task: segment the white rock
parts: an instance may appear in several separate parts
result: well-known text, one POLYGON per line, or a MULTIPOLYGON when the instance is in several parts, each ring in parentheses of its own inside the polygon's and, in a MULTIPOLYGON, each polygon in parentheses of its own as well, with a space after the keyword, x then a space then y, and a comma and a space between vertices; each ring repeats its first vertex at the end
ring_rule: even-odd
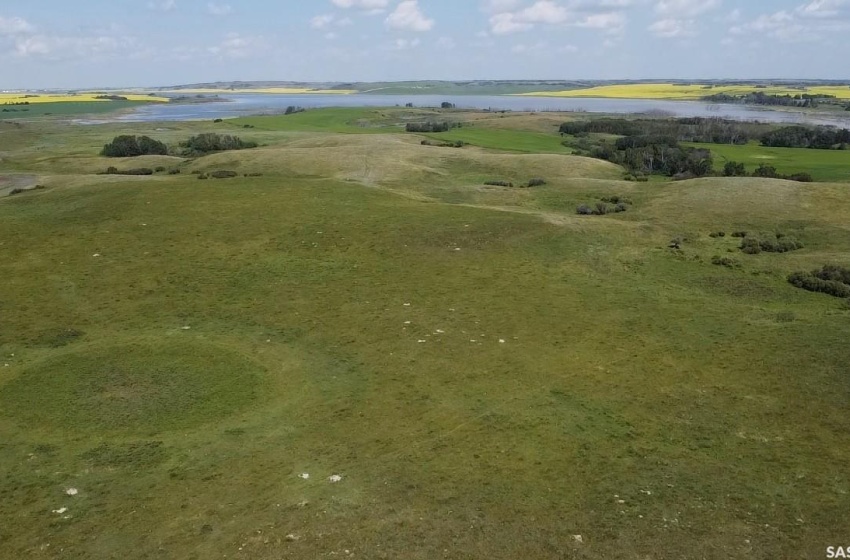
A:
POLYGON ((65 493, 69 496, 76 496, 78 493, 78 489, 74 488, 68 488, 65 493))
POLYGON ((102 256, 100 255, 102 254, 96 253, 92 255, 94 256, 93 257, 97 258, 102 256))
POLYGON ((572 538, 575 542, 582 543, 583 543, 583 536, 581 535, 573 535, 572 538))
POLYGON ((64 507, 56 510, 53 510, 53 513, 60 514, 60 515, 66 513, 68 510, 68 508, 64 507))
POLYGON ((343 478, 342 476, 338 475, 331 475, 328 480, 332 483, 336 483, 340 482, 343 478))
POLYGON ((308 473, 303 473, 299 475, 301 479, 307 480, 310 478, 310 474, 308 473))
POLYGON ((411 305, 410 303, 404 303, 403 306, 408 307, 412 306, 411 305))
POLYGON ((499 343, 504 344, 507 342, 503 339, 499 339, 499 343))
POLYGON ((191 330, 191 327, 189 326, 184 326, 183 325, 182 330, 191 330))

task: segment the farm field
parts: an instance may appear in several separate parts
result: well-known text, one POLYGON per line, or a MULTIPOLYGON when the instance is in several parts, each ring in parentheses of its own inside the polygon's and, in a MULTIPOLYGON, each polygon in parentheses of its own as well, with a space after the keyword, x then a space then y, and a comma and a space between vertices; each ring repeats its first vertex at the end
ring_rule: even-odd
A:
POLYGON ((850 519, 848 318, 847 301, 791 287, 787 275, 827 264, 850 266, 846 153, 709 146, 717 154, 753 165, 763 161, 835 182, 803 183, 768 179, 715 177, 674 182, 627 183, 619 166, 569 154, 556 130, 566 116, 463 113, 386 108, 317 110, 286 116, 199 122, 81 126, 60 122, 0 122, 0 185, 32 183, 45 187, 0 198, 0 514, 0 558, 462 559, 569 558, 824 558, 825 547, 846 541, 850 519), (236 135, 260 147, 190 158, 179 155, 104 158, 97 154, 118 134, 148 135, 171 146, 205 132, 236 135), (793 236, 806 246, 790 253, 745 255, 731 232, 741 230, 793 236), (438 116, 465 121, 464 127, 434 136, 404 133, 404 123, 438 116), (575 207, 615 196, 630 199, 629 211, 605 216, 578 216, 575 207), (104 175, 107 166, 163 168, 151 176, 104 175), (547 183, 530 189, 487 186, 495 180, 521 184, 537 176, 547 183), (420 145, 425 138, 468 141, 462 149, 420 145), (197 178, 221 169, 235 172, 230 179, 197 178), (729 267, 711 264, 714 256, 731 258, 729 267))
POLYGON ((31 105, 47 103, 111 103, 112 101, 108 99, 99 99, 98 96, 109 95, 119 95, 126 98, 127 101, 148 102, 168 102, 169 98, 142 94, 119 93, 111 92, 107 93, 93 92, 88 93, 51 94, 31 93, 0 93, 0 106, 18 103, 27 103, 31 105))
POLYGON ((817 86, 802 88, 793 88, 778 86, 770 86, 754 89, 755 85, 718 86, 697 84, 691 85, 642 83, 640 84, 624 84, 608 85, 579 89, 572 89, 564 91, 543 91, 519 94, 531 96, 568 97, 590 97, 636 99, 663 99, 698 100, 705 96, 723 93, 731 95, 742 95, 758 91, 768 95, 797 95, 803 93, 827 95, 832 95, 839 99, 850 99, 850 86, 817 86))

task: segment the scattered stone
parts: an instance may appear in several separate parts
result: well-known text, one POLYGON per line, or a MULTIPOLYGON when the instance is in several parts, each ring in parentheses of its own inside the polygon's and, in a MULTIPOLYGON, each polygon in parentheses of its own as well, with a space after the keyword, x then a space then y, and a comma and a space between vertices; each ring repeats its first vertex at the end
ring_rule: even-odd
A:
POLYGON ((69 488, 64 492, 69 496, 76 496, 78 493, 78 489, 74 488, 69 488))
POLYGON ((191 327, 189 326, 184 326, 183 325, 182 330, 191 330, 191 327))
POLYGON ((502 339, 499 339, 499 343, 504 344, 506 343, 506 340, 502 339))
POLYGON ((307 480, 310 478, 310 474, 308 473, 303 473, 299 475, 299 477, 305 480, 307 480))
POLYGON ((581 535, 573 535, 572 538, 575 542, 579 543, 583 543, 583 536, 581 535))
POLYGON ((64 507, 61 508, 56 510, 51 511, 54 513, 59 514, 61 514, 59 515, 66 513, 68 510, 68 508, 64 507))
POLYGON ((94 256, 92 257, 96 258, 101 257, 101 254, 97 253, 96 253, 92 255, 94 256))
POLYGON ((288 534, 287 536, 286 534, 285 540, 289 542, 294 542, 300 539, 299 538, 297 535, 293 534, 288 534))
POLYGON ((337 483, 341 481, 342 481, 343 477, 339 475, 331 475, 328 480, 332 483, 337 483))

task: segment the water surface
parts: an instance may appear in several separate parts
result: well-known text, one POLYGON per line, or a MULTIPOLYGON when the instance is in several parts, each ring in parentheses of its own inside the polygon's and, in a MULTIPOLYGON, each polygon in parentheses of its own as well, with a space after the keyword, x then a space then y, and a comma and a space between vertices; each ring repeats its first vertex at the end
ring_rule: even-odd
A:
POLYGON ((714 104, 697 101, 676 101, 636 99, 572 98, 498 96, 374 95, 370 94, 338 95, 309 94, 305 95, 243 94, 223 95, 228 101, 190 104, 149 104, 124 113, 77 121, 82 123, 139 122, 200 120, 264 114, 280 114, 289 106, 308 108, 341 107, 383 107, 402 106, 410 102, 416 107, 439 107, 442 102, 450 102, 463 109, 526 111, 562 111, 619 114, 659 114, 677 117, 720 117, 738 120, 784 123, 819 124, 850 127, 850 116, 819 114, 786 108, 763 109, 758 107, 729 104, 714 104))

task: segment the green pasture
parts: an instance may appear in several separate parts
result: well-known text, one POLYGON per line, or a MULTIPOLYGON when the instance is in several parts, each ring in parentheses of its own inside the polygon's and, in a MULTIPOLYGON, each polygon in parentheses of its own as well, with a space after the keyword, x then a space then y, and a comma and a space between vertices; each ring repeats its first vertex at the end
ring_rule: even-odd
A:
MULTIPOLYGON (((404 109, 339 109, 231 121, 90 126, 43 122, 0 125, 0 179, 31 177, 46 188, 0 199, 0 558, 459 559, 824 558, 826 547, 843 543, 850 521, 848 309, 841 299, 793 288, 787 274, 828 264, 850 266, 849 201, 844 184, 715 178, 663 183, 622 182, 623 170, 606 162, 568 155, 558 134, 471 126, 436 135, 403 134, 404 109), (172 145, 198 132, 235 133, 262 146, 192 159, 168 156, 108 160, 97 155, 103 144, 119 133, 146 134, 172 145), (792 235, 806 246, 791 253, 744 255, 731 231, 792 235), (616 195, 632 201, 626 213, 578 217, 574 208, 616 195), (161 165, 181 173, 128 177, 97 174, 108 166, 161 165), (526 189, 486 186, 488 178, 519 182, 544 177, 547 185, 526 189), (463 140, 474 146, 460 149, 419 145, 423 137, 463 140), (238 178, 200 180, 195 173, 234 169, 238 178), (714 256, 730 257, 730 267, 711 264, 714 256)), ((803 150, 778 158, 788 170, 839 174, 803 150)), ((763 155, 757 147, 745 147, 721 153, 763 155)))

